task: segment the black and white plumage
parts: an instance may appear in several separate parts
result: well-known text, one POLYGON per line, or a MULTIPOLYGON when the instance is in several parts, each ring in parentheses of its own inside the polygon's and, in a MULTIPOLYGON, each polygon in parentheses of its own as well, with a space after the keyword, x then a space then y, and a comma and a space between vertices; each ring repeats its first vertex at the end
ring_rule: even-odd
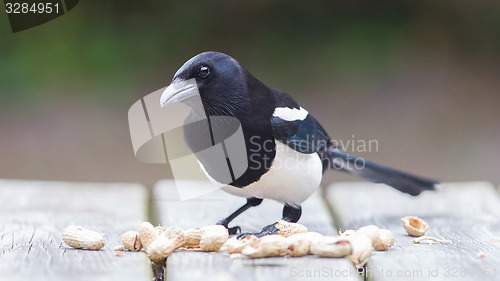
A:
MULTIPOLYGON (((175 74, 171 85, 165 90, 160 101, 162 106, 174 102, 181 102, 193 95, 181 84, 190 79, 195 79, 203 106, 203 112, 194 113, 209 116, 227 116, 237 118, 242 127, 247 155, 248 167, 244 173, 229 184, 222 187, 223 190, 232 194, 248 198, 247 204, 220 223, 226 226, 231 220, 249 207, 258 205, 265 198, 271 199, 285 203, 283 218, 290 221, 297 221, 300 217, 300 204, 310 196, 319 186, 324 171, 330 169, 341 170, 377 183, 385 183, 403 192, 416 195, 425 190, 433 190, 436 181, 418 177, 383 166, 343 152, 337 148, 319 122, 305 109, 286 93, 263 84, 253 76, 232 57, 218 52, 205 52, 194 57, 185 63, 175 74)), ((202 168, 213 182, 217 182, 217 176, 210 172, 210 160, 198 159, 202 168)), ((196 140, 189 131, 197 129, 185 129, 187 146, 194 147, 196 140)), ((264 228, 263 233, 275 231, 271 225, 264 228)))

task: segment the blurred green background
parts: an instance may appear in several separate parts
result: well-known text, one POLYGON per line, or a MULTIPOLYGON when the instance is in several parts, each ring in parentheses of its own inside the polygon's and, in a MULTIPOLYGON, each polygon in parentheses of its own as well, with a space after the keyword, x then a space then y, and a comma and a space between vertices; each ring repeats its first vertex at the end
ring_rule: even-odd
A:
MULTIPOLYGON (((0 178, 92 181, 132 181, 150 184, 171 174, 166 166, 141 163, 134 158, 128 130, 127 111, 134 102, 145 95, 168 84, 177 68, 197 53, 208 50, 221 51, 234 57, 265 84, 287 91, 319 119, 333 138, 344 143, 349 140, 377 140, 378 151, 356 153, 372 160, 401 169, 447 181, 485 180, 499 183, 498 161, 500 154, 500 1, 468 1, 464 0, 422 1, 88 1, 82 0, 72 11, 56 20, 19 33, 12 34, 5 12, 0 13, 0 178)), ((324 183, 355 179, 330 171, 325 177, 324 183)))

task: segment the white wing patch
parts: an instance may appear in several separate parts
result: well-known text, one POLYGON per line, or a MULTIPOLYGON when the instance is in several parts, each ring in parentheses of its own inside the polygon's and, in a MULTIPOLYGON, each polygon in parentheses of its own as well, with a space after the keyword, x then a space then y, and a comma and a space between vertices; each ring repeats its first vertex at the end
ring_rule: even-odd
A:
POLYGON ((300 121, 304 120, 307 116, 308 115, 308 111, 301 107, 299 109, 295 108, 281 107, 277 107, 273 113, 273 117, 274 116, 286 121, 295 121, 300 120, 300 121))

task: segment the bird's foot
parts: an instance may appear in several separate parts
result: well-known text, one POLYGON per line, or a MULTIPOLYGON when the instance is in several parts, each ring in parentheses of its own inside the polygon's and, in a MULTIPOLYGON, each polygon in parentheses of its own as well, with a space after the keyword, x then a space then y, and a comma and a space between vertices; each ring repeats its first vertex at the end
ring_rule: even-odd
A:
POLYGON ((239 233, 241 233, 241 229, 240 226, 235 226, 230 228, 229 229, 228 224, 225 220, 221 220, 216 223, 217 225, 221 225, 225 227, 228 231, 229 235, 233 235, 239 233))
POLYGON ((278 234, 279 229, 276 226, 277 223, 274 223, 263 227, 261 231, 256 233, 240 233, 237 237, 238 239, 242 239, 248 236, 253 235, 257 236, 258 237, 262 237, 268 235, 274 235, 278 234))

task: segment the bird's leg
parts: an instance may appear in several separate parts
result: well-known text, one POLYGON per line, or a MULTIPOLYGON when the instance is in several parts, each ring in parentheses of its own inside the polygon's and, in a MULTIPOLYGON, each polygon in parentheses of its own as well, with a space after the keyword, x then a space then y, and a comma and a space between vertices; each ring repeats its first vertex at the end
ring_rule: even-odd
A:
POLYGON ((285 204, 282 215, 283 217, 282 219, 288 222, 292 222, 295 223, 299 220, 301 216, 302 210, 300 205, 293 206, 291 205, 285 204))
POLYGON ((247 203, 245 204, 230 215, 227 217, 217 222, 218 225, 222 225, 228 229, 229 233, 230 234, 236 234, 239 230, 241 231, 240 227, 238 226, 233 227, 229 228, 228 227, 228 225, 232 220, 245 211, 251 207, 256 206, 258 206, 264 200, 259 198, 251 197, 252 198, 247 198, 247 203))
MULTIPOLYGON (((285 204, 283 210, 282 216, 282 220, 295 223, 296 222, 300 219, 302 211, 300 205, 297 205, 293 206, 288 204, 285 204)), ((277 222, 263 227, 261 231, 257 233, 243 233, 239 235, 238 234, 238 238, 243 238, 250 235, 256 235, 257 237, 261 237, 267 235, 278 234, 279 230, 276 226, 277 222)))

